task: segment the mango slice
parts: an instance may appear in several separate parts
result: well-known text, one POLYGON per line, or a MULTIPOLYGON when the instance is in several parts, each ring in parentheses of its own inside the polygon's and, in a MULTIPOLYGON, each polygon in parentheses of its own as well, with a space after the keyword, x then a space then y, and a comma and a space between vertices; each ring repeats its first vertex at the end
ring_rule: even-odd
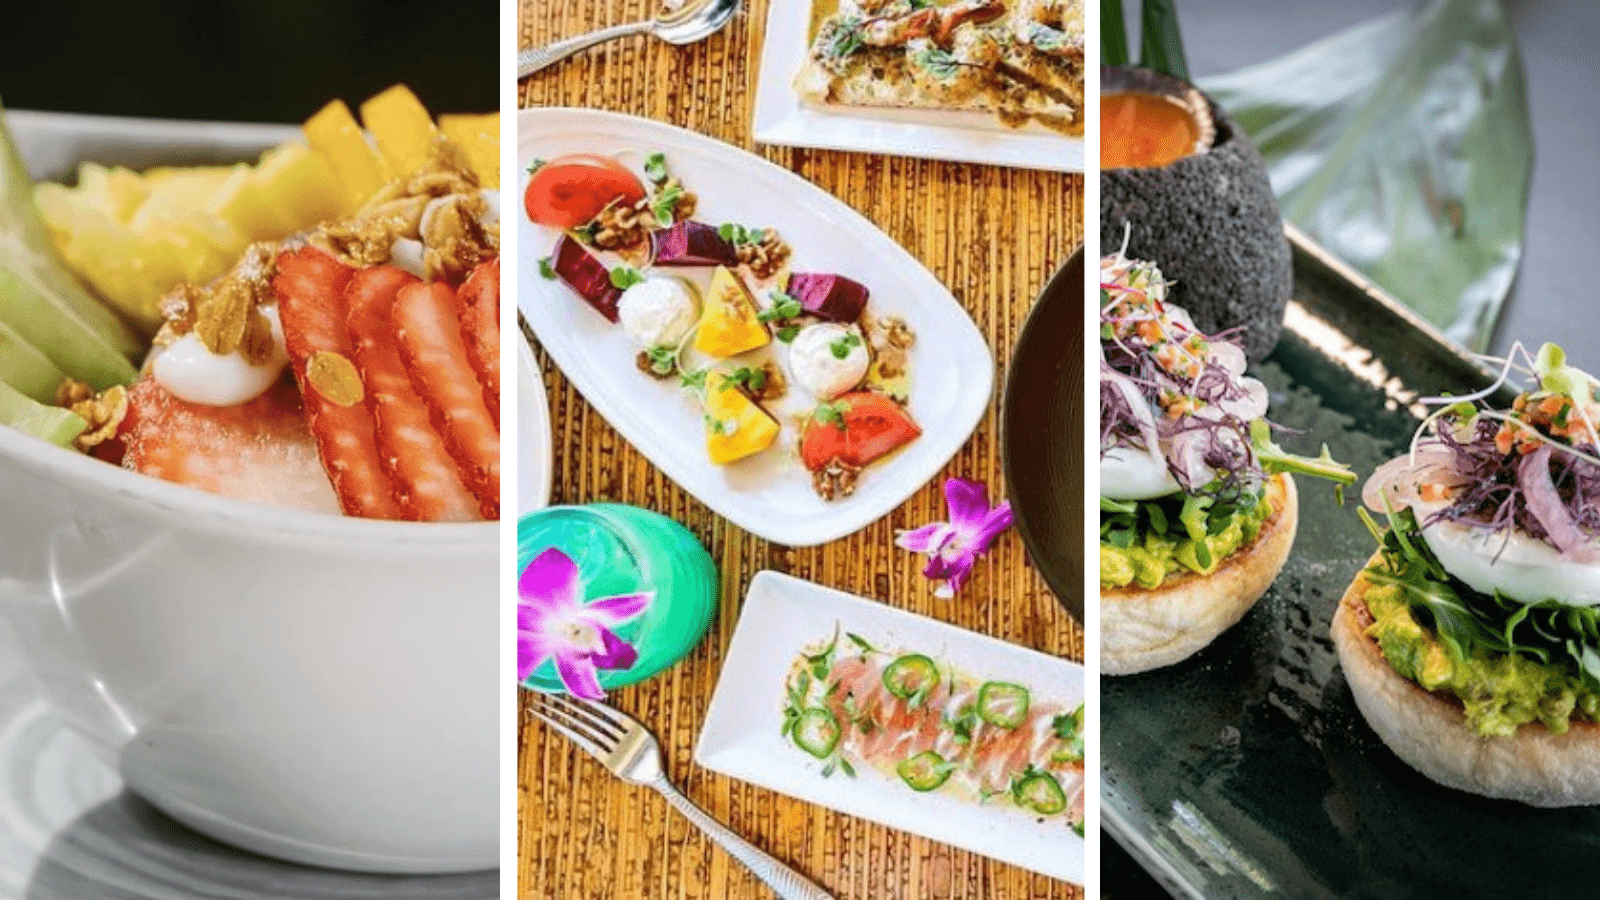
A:
POLYGON ((483 114, 446 114, 439 117, 438 128, 452 141, 463 149, 472 168, 484 189, 498 189, 500 185, 500 118, 498 113, 483 114))
POLYGON ((410 175, 425 162, 429 147, 437 132, 428 111, 409 88, 398 83, 361 103, 360 111, 363 124, 373 136, 390 172, 396 176, 410 175))
POLYGON ((326 105, 303 124, 302 130, 311 148, 323 156, 343 189, 345 200, 345 211, 354 213, 391 177, 387 164, 370 146, 347 105, 341 100, 334 100, 326 105))
POLYGON ((758 320, 755 302, 740 279, 724 265, 715 270, 706 298, 694 343, 696 349, 714 357, 725 358, 765 346, 771 342, 771 335, 765 325, 758 320))
POLYGON ((779 424, 760 406, 740 391, 724 372, 714 371, 707 376, 705 402, 707 413, 707 453, 714 463, 727 464, 763 451, 773 444, 780 430, 779 424))

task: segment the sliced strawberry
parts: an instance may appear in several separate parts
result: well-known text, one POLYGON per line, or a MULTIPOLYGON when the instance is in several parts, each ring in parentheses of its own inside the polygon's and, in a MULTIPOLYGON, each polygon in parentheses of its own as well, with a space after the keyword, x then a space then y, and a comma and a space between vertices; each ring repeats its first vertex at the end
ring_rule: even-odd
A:
POLYGON ((465 484, 476 496, 485 519, 499 518, 499 435, 497 419, 491 417, 462 339, 453 289, 441 282, 410 284, 397 293, 393 315, 403 359, 414 387, 429 405, 430 419, 460 468, 465 484))
POLYGON ((491 416, 498 422, 500 385, 499 354, 499 259, 495 258, 476 267, 457 294, 462 334, 467 354, 482 386, 484 400, 491 416))
POLYGON ((835 459, 854 467, 863 467, 908 443, 920 435, 921 430, 902 407, 890 398, 869 391, 844 394, 831 404, 841 421, 818 421, 815 416, 807 422, 801 440, 800 451, 804 465, 812 472, 820 471, 835 459))
POLYGON ((430 420, 428 405, 414 389, 398 349, 391 318, 396 294, 406 285, 418 283, 418 279, 395 266, 381 266, 357 270, 346 287, 345 296, 349 310, 348 321, 356 362, 366 387, 366 401, 374 414, 377 442, 384 468, 398 489, 398 501, 405 519, 425 521, 464 521, 478 518, 478 500, 464 487, 455 462, 430 420))
POLYGON ((308 376, 308 364, 320 354, 331 354, 354 366, 344 292, 354 270, 319 249, 309 246, 279 254, 273 284, 291 367, 300 386, 311 431, 315 436, 322 460, 347 515, 393 520, 402 517, 394 486, 384 470, 376 443, 376 429, 372 412, 359 396, 345 404, 322 393, 308 376))
POLYGON ((304 420, 299 397, 294 385, 283 379, 255 400, 233 407, 216 407, 190 403, 175 397, 147 376, 129 388, 129 428, 121 435, 126 448, 122 466, 151 476, 238 499, 338 514, 341 508, 320 462, 316 444, 304 420))

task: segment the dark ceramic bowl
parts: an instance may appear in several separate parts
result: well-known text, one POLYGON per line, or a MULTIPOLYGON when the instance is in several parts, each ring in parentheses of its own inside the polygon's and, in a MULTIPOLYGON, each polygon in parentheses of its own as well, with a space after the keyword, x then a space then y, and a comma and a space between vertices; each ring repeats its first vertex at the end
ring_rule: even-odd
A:
MULTIPOLYGON (((1245 352, 1253 362, 1263 359, 1278 340, 1292 284, 1291 251, 1265 165, 1243 130, 1208 97, 1215 132, 1210 149, 1162 167, 1112 169, 1101 171, 1101 251, 1109 256, 1122 246, 1126 227, 1131 224, 1127 255, 1156 263, 1168 280, 1176 282, 1168 298, 1191 313, 1198 328, 1210 333, 1244 325, 1245 352)), ((1101 94, 1131 91, 1181 97, 1193 89, 1186 83, 1149 70, 1125 67, 1102 67, 1101 94)))
POLYGON ((1083 562, 1084 531, 1084 380, 1085 262, 1082 247, 1054 275, 1035 302, 1016 343, 1005 387, 1002 411, 1002 463, 1017 526, 1032 561, 1063 606, 1081 622, 1084 614, 1083 562))

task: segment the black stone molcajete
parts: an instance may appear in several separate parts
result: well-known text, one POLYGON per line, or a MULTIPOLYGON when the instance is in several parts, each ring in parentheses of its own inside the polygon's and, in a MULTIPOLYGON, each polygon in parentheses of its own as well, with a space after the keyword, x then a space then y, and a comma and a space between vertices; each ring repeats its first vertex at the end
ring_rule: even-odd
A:
MULTIPOLYGON (((1291 251, 1264 164, 1246 134, 1209 98, 1216 136, 1208 152, 1183 158, 1163 168, 1109 169, 1101 173, 1101 252, 1110 255, 1123 244, 1125 225, 1132 223, 1127 252, 1130 257, 1154 262, 1174 285, 1168 299, 1189 311, 1197 326, 1209 333, 1243 325, 1245 350, 1252 362, 1264 358, 1278 340, 1292 283, 1291 251)), ((1128 91, 1171 93, 1188 90, 1188 85, 1150 70, 1103 66, 1101 93, 1128 91)))

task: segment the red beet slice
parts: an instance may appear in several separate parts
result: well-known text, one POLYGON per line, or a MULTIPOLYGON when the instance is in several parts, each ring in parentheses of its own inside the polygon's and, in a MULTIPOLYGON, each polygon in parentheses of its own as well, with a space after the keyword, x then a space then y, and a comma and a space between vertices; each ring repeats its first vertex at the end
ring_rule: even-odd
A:
POLYGON ((612 284, 609 271, 592 255, 568 235, 563 234, 554 248, 552 268, 562 280, 602 315, 612 322, 618 321, 618 302, 622 292, 612 284))
POLYGON ((832 274, 810 274, 796 273, 790 276, 787 293, 799 300, 806 311, 820 318, 842 323, 857 322, 867 303, 869 294, 867 287, 846 277, 832 274))
POLYGON ((655 265, 680 267, 725 265, 731 267, 738 265, 738 257, 734 247, 720 235, 716 228, 700 222, 686 220, 652 233, 655 265))

